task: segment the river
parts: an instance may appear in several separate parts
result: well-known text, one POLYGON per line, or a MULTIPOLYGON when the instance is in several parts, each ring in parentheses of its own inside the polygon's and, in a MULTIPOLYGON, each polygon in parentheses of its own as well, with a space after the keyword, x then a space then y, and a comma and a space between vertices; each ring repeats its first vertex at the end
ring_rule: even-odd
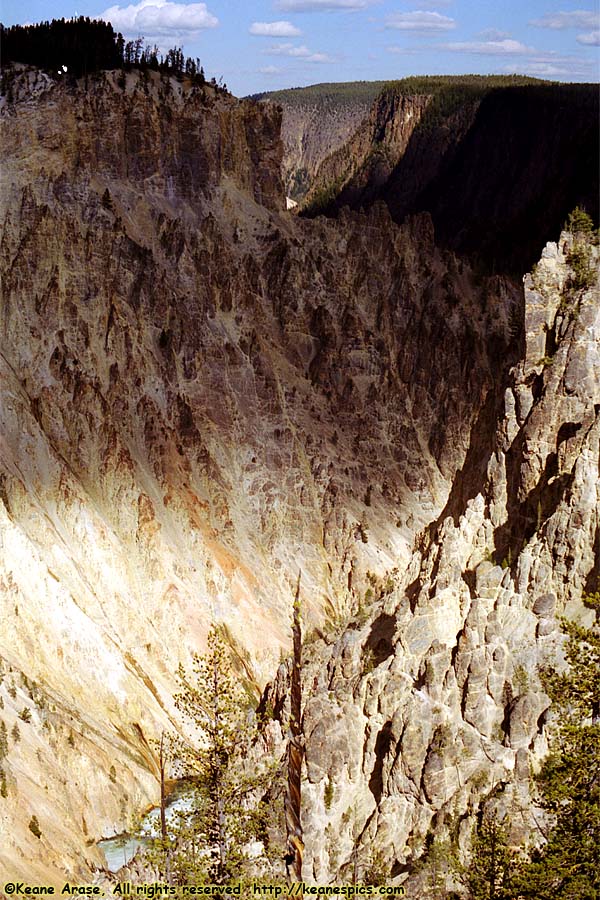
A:
MULTIPOLYGON (((97 845, 104 855, 106 862, 106 867, 110 872, 115 873, 121 868, 131 862, 138 850, 146 845, 150 839, 160 836, 160 813, 159 808, 155 807, 143 818, 138 832, 134 834, 124 833, 99 841, 97 845)), ((176 789, 169 799, 166 812, 167 818, 167 823, 180 812, 188 812, 192 805, 192 793, 188 786, 179 791, 176 789)))

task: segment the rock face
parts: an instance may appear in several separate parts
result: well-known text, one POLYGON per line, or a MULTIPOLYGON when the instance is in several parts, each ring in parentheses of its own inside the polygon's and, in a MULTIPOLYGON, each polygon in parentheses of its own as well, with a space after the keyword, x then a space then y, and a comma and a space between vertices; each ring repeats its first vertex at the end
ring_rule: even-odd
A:
MULTIPOLYGON (((210 621, 224 622, 244 675, 257 689, 268 680, 282 647, 288 646, 293 582, 302 568, 306 619, 314 626, 349 618, 371 583, 408 564, 412 542, 455 496, 453 487, 478 438, 492 431, 522 334, 523 300, 519 288, 502 278, 482 279, 451 254, 437 249, 427 214, 397 227, 383 204, 332 220, 302 221, 285 212, 278 110, 151 76, 105 74, 81 84, 55 83, 36 71, 24 70, 14 78, 12 103, 2 99, 2 234, 0 496, 0 566, 3 748, 0 864, 7 877, 86 880, 101 862, 94 840, 121 831, 159 794, 153 737, 180 724, 172 700, 177 665, 202 648, 210 621)), ((448 611, 438 613, 439 666, 448 656, 448 625, 461 623, 461 590, 448 581, 448 611)), ((436 617, 426 612, 410 633, 411 666, 427 657, 432 642, 418 628, 436 617)), ((394 747, 388 708, 368 726, 372 739, 361 772, 375 759, 380 724, 394 747)), ((375 660, 392 641, 390 612, 373 628, 375 660)), ((335 779, 357 747, 340 737, 331 770, 335 779)), ((307 711, 311 744, 329 700, 307 711)), ((382 762, 373 782, 381 800, 387 796, 388 773, 382 762)), ((323 761, 309 755, 311 785, 317 793, 323 761)), ((430 762, 429 797, 437 796, 440 777, 430 762)), ((358 644, 344 656, 349 673, 357 663, 358 644)), ((365 705, 347 710, 363 728, 365 705)), ((427 734, 410 751, 417 767, 427 734)), ((430 551, 421 562, 442 577, 430 551)), ((565 439, 564 452, 583 438, 583 431, 565 439)), ((315 873, 334 864, 315 858, 315 873)), ((475 530, 479 507, 468 518, 475 530)))
POLYGON ((384 86, 385 82, 361 82, 353 84, 326 84, 260 94, 256 98, 279 105, 282 110, 282 139, 284 147, 282 174, 287 195, 298 202, 304 198, 323 161, 339 149, 345 146, 369 115, 374 99, 384 86))
MULTIPOLYGON (((321 162, 315 173, 305 201, 306 208, 311 215, 317 212, 329 213, 346 205, 357 208, 371 202, 387 182, 395 168, 406 153, 415 134, 433 98, 429 95, 407 96, 391 88, 383 92, 374 103, 368 116, 351 138, 321 162)), ((421 179, 428 180, 428 165, 419 166, 419 177, 406 183, 409 191, 418 193, 421 179)), ((456 141, 457 127, 447 132, 456 141)), ((429 152, 424 158, 431 158, 433 154, 429 152)))
POLYGON ((406 88, 389 86, 375 101, 366 125, 360 128, 349 143, 321 163, 306 202, 306 214, 323 213, 334 216, 344 205, 357 209, 383 200, 395 221, 402 222, 407 215, 426 210, 431 214, 438 243, 484 262, 488 270, 508 272, 519 278, 536 262, 545 243, 557 236, 569 212, 579 204, 597 221, 599 215, 596 164, 599 152, 597 123, 599 98, 595 85, 517 85, 505 88, 486 86, 486 78, 472 84, 445 88, 437 94, 406 94, 406 88))
MULTIPOLYGON (((563 640, 555 617, 581 615, 581 592, 598 590, 600 419, 600 294, 596 278, 579 288, 570 265, 574 236, 563 232, 558 244, 548 244, 534 273, 525 278, 525 342, 522 359, 511 369, 500 408, 485 408, 472 433, 471 447, 442 514, 422 535, 405 574, 386 584, 376 584, 371 612, 354 618, 338 637, 319 641, 308 649, 306 683, 312 687, 305 706, 306 774, 304 829, 307 837, 306 875, 322 882, 369 870, 375 862, 391 877, 409 877, 409 895, 423 889, 415 862, 425 853, 427 835, 452 837, 466 847, 476 813, 490 803, 511 830, 512 843, 518 844, 533 830, 530 777, 547 751, 548 700, 539 683, 540 668, 559 659, 563 640)), ((598 247, 589 247, 592 270, 598 271, 598 247)))

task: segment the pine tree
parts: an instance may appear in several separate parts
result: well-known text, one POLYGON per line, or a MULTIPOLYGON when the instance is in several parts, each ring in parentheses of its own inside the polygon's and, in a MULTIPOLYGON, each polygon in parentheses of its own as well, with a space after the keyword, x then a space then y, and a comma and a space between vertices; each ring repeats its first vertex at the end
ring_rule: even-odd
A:
POLYGON ((216 884, 227 884, 239 878, 244 870, 247 843, 258 839, 261 829, 261 815, 256 811, 255 793, 263 788, 267 774, 247 771, 246 757, 255 734, 249 710, 248 698, 233 673, 227 645, 214 627, 209 633, 207 654, 194 658, 192 675, 179 669, 179 678, 182 689, 174 701, 191 726, 191 731, 202 735, 202 744, 193 747, 174 740, 180 770, 189 788, 185 808, 166 820, 166 834, 153 841, 148 856, 164 878, 174 884, 186 884, 201 880, 216 884))
POLYGON ((581 234, 588 235, 592 234, 594 224, 592 219, 585 210, 577 206, 569 215, 565 224, 565 229, 575 235, 581 234))
POLYGON ((513 884, 516 866, 516 861, 513 853, 509 848, 506 831, 493 814, 483 818, 474 831, 469 867, 464 871, 462 879, 468 889, 471 900, 510 900, 514 897, 513 884))
POLYGON ((526 866, 519 892, 523 897, 539 900, 553 900, 557 897, 579 900, 596 900, 600 895, 600 868, 598 864, 598 848, 600 844, 600 629, 599 625, 600 593, 582 598, 585 605, 596 610, 596 620, 591 629, 563 619, 562 626, 567 635, 566 654, 569 670, 561 675, 554 671, 546 673, 545 686, 560 715, 554 748, 542 768, 538 779, 543 805, 550 815, 552 823, 545 844, 532 854, 531 862, 526 866))

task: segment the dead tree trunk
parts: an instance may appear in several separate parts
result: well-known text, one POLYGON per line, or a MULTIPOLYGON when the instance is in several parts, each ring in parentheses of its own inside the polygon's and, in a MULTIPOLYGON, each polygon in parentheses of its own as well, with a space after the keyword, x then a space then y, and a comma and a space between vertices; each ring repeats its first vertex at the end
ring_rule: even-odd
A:
POLYGON ((166 798, 165 775, 165 771, 166 765, 164 747, 164 731, 161 735, 159 756, 160 774, 160 811, 161 833, 162 841, 166 843, 167 837, 166 812, 166 798))
POLYGON ((288 880, 298 882, 302 881, 302 863, 304 847, 301 819, 301 775, 304 752, 304 744, 302 732, 302 726, 301 637, 300 602, 300 573, 299 573, 294 602, 292 631, 293 637, 293 660, 292 664, 290 732, 288 747, 288 773, 285 803, 285 813, 287 837, 285 858, 288 880))
POLYGON ((168 838, 166 814, 166 802, 167 798, 166 785, 166 772, 168 761, 167 753, 164 744, 165 734, 163 730, 161 734, 159 753, 160 781, 160 809, 161 839, 165 854, 165 878, 167 883, 171 885, 171 850, 168 844, 168 838))

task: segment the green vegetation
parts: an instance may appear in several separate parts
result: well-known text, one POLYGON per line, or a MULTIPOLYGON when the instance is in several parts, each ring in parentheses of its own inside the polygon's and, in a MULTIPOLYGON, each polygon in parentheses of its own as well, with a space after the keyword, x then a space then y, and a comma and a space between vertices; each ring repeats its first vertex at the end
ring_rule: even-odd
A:
POLYGON ((446 884, 450 874, 455 872, 457 866, 455 853, 449 840, 436 839, 432 830, 430 830, 424 840, 426 851, 413 865, 413 873, 419 877, 424 898, 431 898, 435 900, 443 898, 457 897, 455 893, 449 894, 446 890, 446 884))
POLYGON ((573 235, 574 243, 567 257, 567 263, 571 266, 573 273, 566 287, 572 291, 587 290, 595 284, 596 272, 592 256, 592 245, 598 245, 598 233, 590 216, 581 207, 576 207, 569 215, 565 224, 565 229, 573 235))
POLYGON ((372 849, 366 856, 362 877, 362 884, 376 886, 383 886, 387 884, 390 878, 390 874, 389 867, 382 852, 378 850, 372 849))
POLYGON ((591 237, 594 233, 594 224, 592 218, 588 215, 586 211, 577 206, 569 215, 565 224, 564 229, 577 237, 582 236, 591 237))
POLYGON ((567 257, 567 262, 571 267, 573 272, 568 285, 571 290, 576 291, 586 290, 593 286, 596 276, 596 270, 592 260, 591 247, 586 243, 577 240, 567 257))
POLYGON ((432 99, 422 119, 419 128, 428 131, 468 104, 479 101, 490 91, 502 88, 509 88, 545 84, 538 79, 516 75, 499 76, 495 75, 457 75, 455 76, 416 76, 389 83, 383 93, 407 96, 430 95, 432 99))
POLYGON ((387 81, 357 81, 355 82, 322 83, 305 87, 300 87, 269 92, 265 92, 252 95, 252 99, 261 100, 266 99, 292 107, 310 104, 318 104, 328 108, 333 108, 354 103, 371 103, 387 85, 387 81))
POLYGON ((514 882, 517 868, 515 854, 509 847, 507 832, 494 816, 483 818, 476 828, 473 837, 470 864, 459 872, 459 878, 468 890, 469 900, 512 900, 516 895, 514 882))
POLYGON ((189 722, 193 731, 204 735, 203 744, 191 747, 173 735, 168 742, 172 765, 185 780, 191 800, 189 807, 166 821, 160 838, 152 840, 146 854, 151 865, 171 884, 187 884, 202 880, 208 883, 226 884, 239 879, 244 873, 247 861, 246 848, 249 842, 261 839, 264 831, 264 817, 251 797, 256 791, 264 791, 268 773, 260 774, 250 770, 244 761, 256 731, 248 713, 248 697, 233 673, 229 647, 214 627, 209 633, 207 654, 194 657, 192 674, 179 669, 179 679, 182 690, 176 697, 176 704, 189 722))
POLYGON ((573 319, 577 317, 583 293, 593 287, 596 281, 597 273, 597 264, 594 260, 593 248, 598 242, 598 233, 590 216, 582 208, 576 207, 568 217, 564 227, 573 237, 573 243, 567 255, 567 263, 572 271, 563 289, 561 301, 561 309, 570 314, 573 319))
POLYGON ((549 366, 553 363, 553 357, 547 356, 543 356, 537 361, 536 365, 541 366, 545 368, 549 366))
POLYGON ((340 176, 340 177, 323 185, 312 193, 309 205, 304 210, 311 215, 316 215, 327 208, 337 197, 344 185, 347 176, 340 176))
POLYGON ((19 718, 23 721, 27 723, 31 723, 31 715, 32 717, 31 711, 29 707, 24 707, 19 714, 19 718))
MULTIPOLYGON (((306 168, 302 167, 295 172, 293 178, 292 182, 289 186, 289 195, 293 198, 301 198, 305 196, 310 187, 310 176, 306 168)), ((333 437, 333 443, 337 443, 337 433, 335 433, 333 437)))
MULTIPOLYGON (((76 18, 46 21, 30 25, 16 25, 7 28, 0 24, 0 56, 3 68, 2 93, 10 93, 10 82, 6 76, 6 66, 13 62, 35 66, 55 75, 71 77, 83 76, 104 70, 120 69, 126 71, 134 69, 155 71, 180 78, 187 77, 195 84, 205 85, 204 72, 199 59, 185 58, 181 48, 171 48, 165 55, 161 54, 158 47, 144 44, 144 38, 140 36, 133 41, 126 42, 120 33, 116 33, 110 23, 80 16, 76 18)), ((210 82, 214 88, 218 87, 214 79, 210 82)))
POLYGON ((33 815, 30 821, 28 826, 30 831, 34 834, 34 836, 40 839, 42 834, 37 816, 33 815))
POLYGON ((600 666, 600 593, 583 597, 584 604, 595 611, 595 622, 590 628, 563 619, 562 626, 567 635, 566 656, 569 666, 568 672, 545 671, 544 685, 560 715, 551 753, 545 762, 537 779, 542 797, 542 804, 552 819, 552 825, 541 848, 533 852, 531 860, 524 868, 519 884, 519 894, 528 900, 553 900, 557 897, 591 900, 600 896, 600 870, 597 865, 597 854, 600 841, 600 666))
POLYGON ((363 677, 371 673, 376 667, 376 657, 375 652, 373 648, 369 648, 363 651, 363 661, 361 673, 363 677))
POLYGON ((513 679, 512 678, 513 685, 519 695, 527 693, 529 689, 529 676, 527 671, 523 665, 517 665, 514 670, 513 679))
POLYGON ((330 810, 334 797, 334 787, 332 779, 328 776, 324 791, 324 803, 326 810, 330 810))
POLYGON ((457 102, 458 98, 471 96, 474 91, 479 97, 488 90, 495 88, 547 83, 534 78, 517 75, 495 76, 471 75, 453 75, 449 76, 413 76, 398 80, 380 81, 363 81, 315 84, 307 87, 299 87, 255 94, 252 98, 258 100, 267 99, 292 107, 313 104, 334 108, 341 105, 364 103, 369 104, 385 92, 392 92, 403 95, 444 95, 454 98, 452 102, 457 102))

